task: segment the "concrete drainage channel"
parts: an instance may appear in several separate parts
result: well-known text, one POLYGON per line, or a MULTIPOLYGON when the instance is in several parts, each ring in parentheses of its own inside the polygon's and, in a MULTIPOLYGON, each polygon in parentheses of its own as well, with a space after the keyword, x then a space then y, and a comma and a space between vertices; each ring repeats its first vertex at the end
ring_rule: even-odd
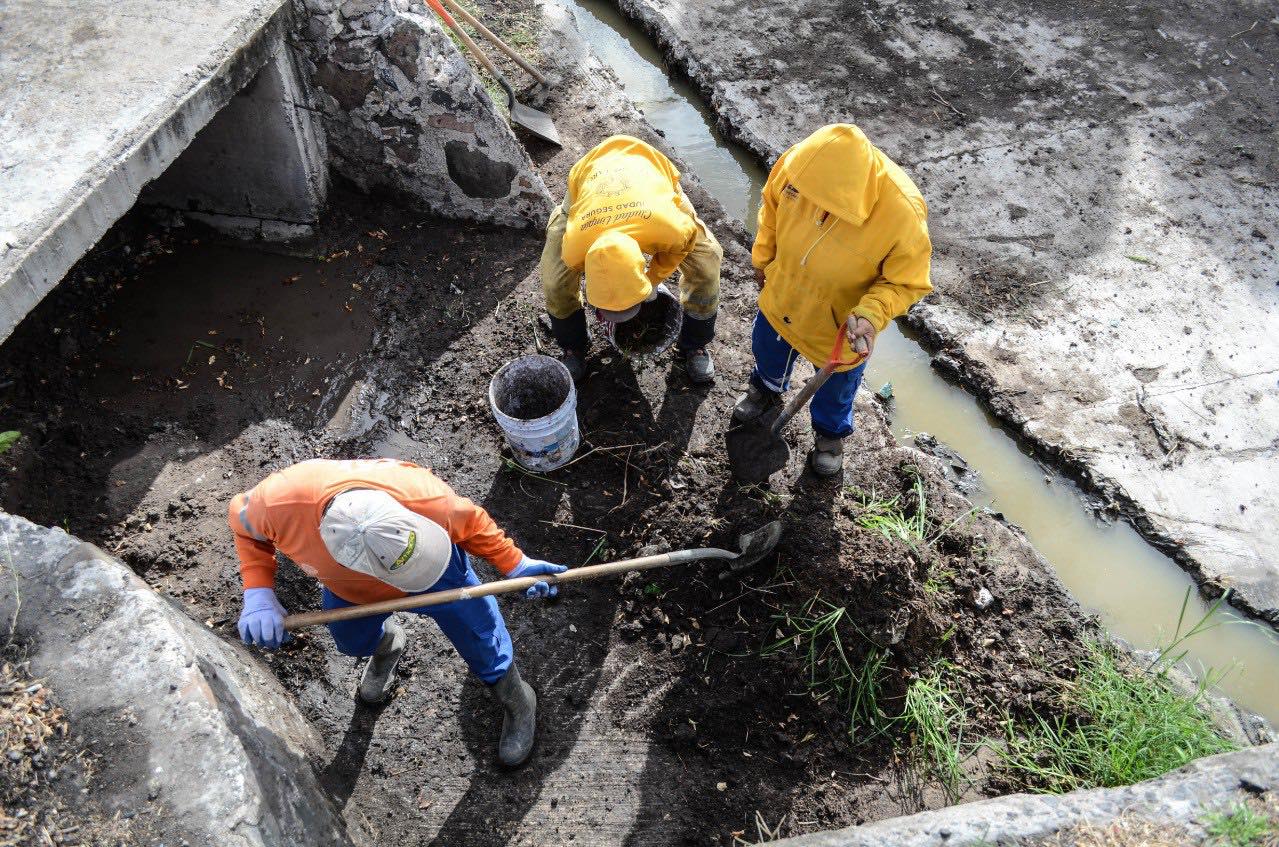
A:
MULTIPOLYGON (((1185 619, 1195 621, 1207 614, 1208 606, 1187 574, 1177 564, 1144 541, 1127 523, 1100 520, 1078 486, 1039 462, 963 389, 947 381, 930 364, 930 356, 908 330, 895 326, 880 338, 866 376, 867 389, 877 389, 891 381, 893 432, 904 440, 928 432, 961 456, 974 503, 1001 512, 1022 529, 1078 600, 1099 613, 1109 631, 1140 649, 1155 649, 1170 638, 1188 590, 1191 596, 1185 619)), ((617 74, 641 110, 730 214, 737 216, 752 230, 766 170, 753 156, 726 139, 689 81, 671 78, 661 54, 644 31, 607 0, 580 0, 566 3, 595 52, 617 74)), ((1219 686, 1235 703, 1279 722, 1279 642, 1269 628, 1250 621, 1228 607, 1221 607, 1213 617, 1219 625, 1188 642, 1187 667, 1201 676, 1205 669, 1230 670, 1219 686)))

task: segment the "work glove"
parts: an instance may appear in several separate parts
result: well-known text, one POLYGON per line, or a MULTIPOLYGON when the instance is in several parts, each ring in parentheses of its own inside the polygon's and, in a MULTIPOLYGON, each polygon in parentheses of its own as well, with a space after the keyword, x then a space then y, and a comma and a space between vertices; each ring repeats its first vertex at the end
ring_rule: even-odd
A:
MULTIPOLYGON (((509 579, 550 574, 557 574, 566 571, 567 567, 524 556, 516 567, 505 577, 509 579)), ((550 585, 546 582, 538 581, 524 593, 527 598, 555 596, 559 587, 550 585)))
POLYGON ((274 590, 270 588, 251 588, 244 591, 242 612, 238 624, 239 633, 244 643, 274 650, 292 637, 284 630, 283 622, 286 612, 275 596, 274 590))

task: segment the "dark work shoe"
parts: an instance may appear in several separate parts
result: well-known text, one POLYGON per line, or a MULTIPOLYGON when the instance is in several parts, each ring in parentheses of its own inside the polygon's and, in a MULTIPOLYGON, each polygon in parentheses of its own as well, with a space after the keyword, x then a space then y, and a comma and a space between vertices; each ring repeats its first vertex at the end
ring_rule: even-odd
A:
POLYGON ((586 363, 584 354, 576 351, 566 350, 562 352, 559 360, 567 368, 574 383, 579 383, 586 376, 586 363))
POLYGON ((394 681, 394 670, 406 647, 406 634, 401 626, 389 618, 383 625, 382 636, 374 653, 365 666, 358 690, 359 699, 367 705, 380 705, 388 700, 394 681))
POLYGON ((761 388, 752 383, 747 386, 747 391, 737 399, 732 414, 733 420, 743 423, 747 423, 757 420, 772 408, 781 405, 781 398, 779 394, 761 388))
POLYGON ((814 448, 809 457, 809 464, 815 474, 822 477, 832 477, 842 472, 843 466, 843 438, 828 438, 817 434, 815 438, 814 448))
POLYGON ((532 753, 536 732, 536 715, 537 697, 531 686, 522 680, 517 667, 513 663, 505 675, 491 687, 494 697, 504 706, 504 716, 498 750, 499 761, 503 766, 513 768, 524 764, 532 753))
POLYGON ((713 361, 705 347, 686 353, 679 354, 684 368, 691 382, 698 384, 708 384, 713 382, 715 377, 715 369, 713 361))

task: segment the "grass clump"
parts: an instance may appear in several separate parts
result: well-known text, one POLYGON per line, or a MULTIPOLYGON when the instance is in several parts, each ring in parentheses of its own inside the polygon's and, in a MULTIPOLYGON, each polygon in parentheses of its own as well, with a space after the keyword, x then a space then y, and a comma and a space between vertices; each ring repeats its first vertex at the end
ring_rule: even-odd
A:
POLYGON ((913 750, 940 782, 952 800, 959 798, 964 778, 961 765, 965 757, 965 733, 969 715, 949 677, 947 664, 942 663, 932 669, 928 674, 917 679, 908 688, 900 720, 909 732, 913 750))
POLYGON ((918 505, 913 514, 906 514, 901 494, 885 501, 864 495, 861 499, 861 512, 856 519, 857 526, 876 531, 888 539, 901 541, 913 546, 924 543, 928 539, 927 500, 922 479, 917 475, 911 489, 918 505))
POLYGON ((1209 681, 1204 681, 1190 696, 1177 691, 1168 678, 1169 663, 1146 672, 1125 669, 1113 647, 1092 645, 1066 695, 1066 713, 1050 720, 1039 716, 1029 725, 1006 724, 1007 745, 1002 754, 1006 765, 1029 789, 1057 793, 1084 788, 1123 786, 1153 778, 1196 759, 1233 750, 1235 745, 1220 734, 1200 706, 1209 681))
POLYGON ((792 646, 801 654, 805 668, 805 680, 808 691, 818 700, 833 698, 847 718, 849 736, 854 740, 867 740, 885 730, 890 722, 880 706, 887 652, 862 639, 846 608, 829 603, 817 595, 797 610, 784 613, 777 621, 781 638, 763 650, 767 656, 792 646))
POLYGON ((1279 843, 1279 826, 1268 817, 1245 802, 1239 802, 1229 809, 1207 814, 1204 818, 1205 830, 1212 839, 1209 843, 1218 847, 1271 847, 1279 843))

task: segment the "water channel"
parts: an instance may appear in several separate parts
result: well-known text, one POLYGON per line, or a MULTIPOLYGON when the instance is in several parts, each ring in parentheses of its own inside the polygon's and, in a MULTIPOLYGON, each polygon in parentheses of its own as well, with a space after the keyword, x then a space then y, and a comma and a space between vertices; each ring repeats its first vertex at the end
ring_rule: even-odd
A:
MULTIPOLYGON (((1077 599, 1118 636, 1143 650, 1167 642, 1192 579, 1174 562, 1144 541, 1127 523, 1098 520, 1078 487, 1055 471, 1045 468, 966 391, 947 381, 930 366, 928 352, 898 327, 891 327, 878 340, 864 385, 871 389, 893 382, 893 431, 904 441, 917 432, 929 432, 956 450, 980 475, 982 485, 973 502, 998 510, 1020 526, 1077 599)), ((643 31, 606 0, 557 0, 569 9, 594 52, 619 76, 629 95, 689 168, 730 213, 752 230, 766 169, 749 153, 722 136, 692 83, 669 75, 660 52, 643 31)), ((1231 670, 1219 687, 1236 702, 1279 725, 1279 640, 1269 628, 1246 620, 1227 606, 1216 613, 1216 626, 1187 641, 1189 669, 1201 675, 1204 669, 1231 670)), ((1209 609, 1197 591, 1191 591, 1187 622, 1198 621, 1209 609)))

